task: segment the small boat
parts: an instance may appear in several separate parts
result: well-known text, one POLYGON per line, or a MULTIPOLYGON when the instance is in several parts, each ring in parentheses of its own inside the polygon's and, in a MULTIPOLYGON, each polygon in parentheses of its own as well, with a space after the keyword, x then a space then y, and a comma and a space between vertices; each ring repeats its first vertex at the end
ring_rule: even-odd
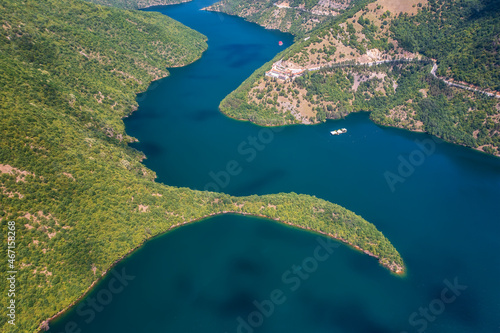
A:
POLYGON ((281 42, 280 40, 278 44, 280 45, 278 46, 280 46, 284 45, 283 44, 282 40, 281 42))
POLYGON ((340 128, 342 129, 332 131, 330 132, 332 136, 333 135, 339 135, 347 132, 347 129, 345 128, 340 128))

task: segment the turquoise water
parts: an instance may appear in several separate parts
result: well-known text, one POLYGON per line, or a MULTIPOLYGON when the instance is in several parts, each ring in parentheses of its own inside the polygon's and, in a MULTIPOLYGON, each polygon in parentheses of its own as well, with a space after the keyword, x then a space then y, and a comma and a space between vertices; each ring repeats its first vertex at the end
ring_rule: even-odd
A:
POLYGON ((397 248, 407 264, 408 273, 405 279, 393 276, 372 258, 342 246, 334 249, 323 262, 312 258, 324 238, 265 220, 231 215, 217 217, 180 228, 153 240, 116 267, 114 272, 135 278, 128 280, 110 273, 78 307, 51 325, 51 332, 393 332, 500 332, 500 266, 498 237, 500 233, 500 160, 465 148, 432 140, 431 136, 377 126, 370 121, 367 113, 353 114, 343 120, 312 126, 293 126, 271 130, 226 118, 217 109, 219 102, 255 70, 281 50, 277 41, 282 40, 287 48, 292 42, 291 36, 262 28, 234 17, 196 10, 214 1, 200 0, 181 5, 154 8, 207 35, 209 48, 200 60, 188 66, 171 70, 171 76, 152 84, 147 92, 138 96, 140 109, 126 120, 127 132, 141 141, 135 146, 147 155, 146 165, 157 172, 160 181, 171 185, 216 190, 236 195, 262 194, 292 191, 314 195, 342 205, 375 224, 397 248), (225 172, 230 161, 238 163, 240 173, 231 176, 225 172), (329 130, 347 127, 348 133, 330 137, 329 130), (458 284, 453 294, 448 284, 458 284))

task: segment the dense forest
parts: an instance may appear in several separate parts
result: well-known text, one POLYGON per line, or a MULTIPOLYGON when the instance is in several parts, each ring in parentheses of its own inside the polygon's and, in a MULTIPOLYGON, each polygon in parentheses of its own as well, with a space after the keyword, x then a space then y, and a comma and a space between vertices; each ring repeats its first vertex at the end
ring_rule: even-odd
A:
MULTIPOLYGON (((137 93, 146 89, 150 81, 169 75, 165 68, 185 65, 197 59, 207 47, 206 37, 158 13, 128 11, 100 6, 77 0, 20 1, 2 0, 0 6, 2 27, 0 31, 0 118, 0 224, 2 231, 1 255, 7 259, 7 233, 10 221, 14 221, 16 234, 14 266, 17 271, 15 327, 8 323, 6 315, 0 318, 0 330, 4 332, 34 332, 43 321, 67 307, 75 301, 119 259, 151 237, 165 232, 176 226, 217 214, 231 212, 256 215, 326 234, 367 251, 378 258, 380 263, 394 272, 404 269, 403 261, 392 245, 374 226, 355 214, 339 206, 314 197, 292 193, 237 198, 220 193, 194 191, 155 183, 155 173, 139 163, 145 156, 127 145, 134 140, 126 135, 121 118, 129 114, 137 105, 135 98, 137 93)), ((1 304, 8 304, 7 283, 1 283, 1 304)), ((8 269, 6 263, 0 269, 3 277, 8 269)))
POLYGON ((93 3, 101 5, 110 6, 126 9, 140 9, 155 6, 176 4, 190 1, 192 0, 86 0, 93 3))
POLYGON ((393 13, 380 2, 357 2, 342 13, 312 30, 307 39, 296 40, 296 43, 259 69, 236 90, 226 97, 220 104, 220 111, 236 119, 245 119, 261 125, 278 125, 300 123, 309 124, 342 117, 357 111, 372 111, 371 119, 380 124, 429 133, 450 142, 478 149, 500 157, 500 99, 451 86, 444 81, 459 83, 489 92, 500 90, 498 42, 500 34, 499 7, 492 1, 442 1, 415 4, 407 8, 408 12, 393 13), (265 77, 264 73, 279 59, 303 68, 320 68, 288 82, 265 77), (437 78, 431 74, 433 63, 437 64, 437 78), (388 61, 385 65, 370 66, 376 61, 388 61))
POLYGON ((299 105, 308 104, 316 114, 307 120, 311 123, 323 122, 327 119, 339 119, 353 112, 370 110, 372 120, 379 124, 417 131, 424 131, 450 142, 475 148, 480 147, 487 153, 498 155, 500 144, 500 123, 496 121, 498 100, 484 95, 450 87, 429 73, 433 63, 429 61, 417 61, 381 65, 372 67, 356 65, 337 68, 326 68, 319 71, 309 73, 285 84, 266 77, 262 81, 265 87, 260 90, 260 96, 252 93, 255 89, 250 91, 250 97, 256 96, 261 99, 259 104, 249 100, 248 90, 228 96, 222 104, 223 112, 237 119, 246 117, 257 124, 266 125, 278 125, 299 123, 297 119, 287 110, 278 110, 282 105, 290 101, 299 105), (248 101, 238 105, 243 98, 248 101), (298 91, 307 91, 302 96, 298 91))

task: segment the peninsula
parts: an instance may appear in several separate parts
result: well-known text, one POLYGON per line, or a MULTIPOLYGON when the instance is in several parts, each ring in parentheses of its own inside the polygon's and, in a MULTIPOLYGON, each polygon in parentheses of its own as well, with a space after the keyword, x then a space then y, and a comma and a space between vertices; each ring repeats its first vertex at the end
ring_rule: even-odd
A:
POLYGON ((274 1, 222 0, 207 9, 240 16, 266 27, 292 32, 296 35, 295 43, 257 71, 221 102, 220 110, 228 116, 266 126, 290 124, 312 124, 344 117, 352 112, 371 111, 371 118, 375 123, 431 134, 447 141, 476 149, 500 157, 500 95, 497 41, 499 32, 500 16, 495 2, 488 0, 467 4, 450 0, 436 1, 417 0, 398 2, 380 0, 343 2, 333 1, 290 1, 287 6, 274 1), (332 8, 336 6, 337 15, 322 15, 320 19, 301 14, 301 10, 311 10, 326 6, 332 8), (285 75, 286 71, 296 71, 301 74, 285 75))
MULTIPOLYGON (((137 106, 136 93, 146 90, 150 82, 168 75, 166 68, 184 66, 198 59, 207 48, 206 37, 161 14, 125 10, 74 0, 29 1, 21 2, 6 0, 0 7, 2 26, 0 30, 1 103, 0 172, 0 220, 4 236, 11 225, 15 225, 17 257, 13 266, 18 280, 24 283, 16 292, 16 319, 16 327, 9 324, 4 316, 0 320, 1 330, 7 332, 41 330, 51 324, 46 321, 80 299, 116 262, 149 239, 184 224, 219 214, 232 213, 254 215, 327 235, 377 258, 381 265, 395 273, 402 273, 405 269, 402 257, 375 226, 347 209, 315 197, 293 193, 240 197, 168 186, 154 182, 155 174, 141 163, 145 156, 127 144, 135 139, 125 134, 122 118, 130 114, 137 106)), ((2 304, 7 302, 7 284, 1 284, 2 304)), ((2 265, 0 270, 5 276, 8 265, 2 265)), ((7 257, 7 247, 2 247, 3 256, 7 257)))

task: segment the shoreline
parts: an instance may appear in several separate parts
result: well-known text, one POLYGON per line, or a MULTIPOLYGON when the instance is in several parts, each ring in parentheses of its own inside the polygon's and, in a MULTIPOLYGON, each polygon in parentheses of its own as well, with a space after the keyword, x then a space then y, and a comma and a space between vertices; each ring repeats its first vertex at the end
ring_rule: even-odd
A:
MULTIPOLYGON (((448 86, 460 90, 464 90, 473 93, 484 94, 491 98, 500 99, 500 92, 494 90, 490 91, 482 90, 477 87, 470 87, 463 84, 448 81, 444 78, 436 75, 435 72, 437 68, 436 60, 427 58, 414 58, 410 59, 398 59, 386 60, 378 62, 353 64, 340 64, 337 66, 332 65, 321 67, 318 69, 327 68, 354 67, 361 66, 375 66, 393 63, 404 62, 428 62, 433 64, 430 73, 436 79, 443 82, 448 86)), ((226 96, 220 103, 218 108, 221 113, 229 118, 240 121, 247 121, 255 125, 262 127, 273 127, 299 125, 308 125, 306 126, 321 124, 322 122, 317 121, 309 123, 300 122, 275 125, 267 123, 258 123, 247 118, 236 118, 227 114, 222 110, 221 105, 226 98, 237 91, 253 76, 259 71, 263 69, 265 64, 255 71, 242 83, 233 91, 226 96)), ((474 150, 490 156, 500 158, 500 147, 492 146, 497 149, 498 154, 491 154, 482 149, 485 145, 476 147, 468 146, 464 144, 446 140, 441 137, 431 134, 427 131, 409 129, 404 127, 394 126, 375 121, 370 117, 370 119, 374 124, 388 128, 395 128, 405 130, 414 133, 424 133, 454 145, 460 146, 474 150)), ((345 119, 350 113, 367 112, 373 112, 371 111, 360 110, 350 112, 345 116, 338 119, 325 119, 328 120, 336 120, 345 119)), ((242 18, 247 21, 247 18, 225 13, 226 14, 242 18)), ((291 46, 285 49, 286 50, 298 42, 294 42, 291 46)), ((221 11, 206 9, 215 12, 219 12, 221 11)), ((284 121, 285 117, 284 116, 279 119, 284 121)), ((278 58, 276 57, 269 62, 272 62, 278 58)), ((267 29, 266 27, 256 23, 257 24, 267 29)))
MULTIPOLYGON (((181 4, 189 2, 191 2, 194 0, 178 0, 177 2, 171 3, 165 3, 153 4, 142 7, 140 7, 138 6, 136 10, 141 10, 150 8, 155 7, 164 6, 168 6, 181 4)), ((161 0, 158 1, 161 2, 161 0)))
MULTIPOLYGON (((268 26, 262 25, 255 21, 250 20, 248 17, 240 16, 236 14, 231 14, 218 9, 210 8, 215 4, 219 2, 217 1, 212 4, 212 5, 205 7, 201 8, 200 10, 209 12, 222 14, 234 17, 240 18, 249 23, 252 23, 257 25, 267 30, 275 30, 284 33, 291 34, 294 38, 295 40, 296 35, 294 35, 288 31, 284 31, 279 29, 280 28, 272 28, 268 26)), ((190 1, 194 1, 192 0, 187 0, 190 1)))
MULTIPOLYGON (((488 156, 496 158, 500 158, 500 148, 499 150, 499 154, 496 155, 488 153, 478 147, 474 147, 468 146, 464 144, 448 141, 442 138, 432 134, 426 131, 412 130, 407 128, 395 126, 388 125, 383 123, 377 122, 371 119, 371 117, 370 116, 370 121, 378 126, 379 126, 390 129, 395 129, 400 130, 411 133, 420 133, 428 135, 432 137, 434 141, 437 140, 435 139, 440 140, 444 143, 450 144, 452 145, 470 149, 474 151, 485 155, 488 156)), ((369 112, 371 113, 373 111, 357 111, 360 112, 369 112)))
POLYGON ((378 259, 379 265, 390 271, 390 273, 402 278, 406 276, 406 266, 398 270, 393 270, 392 266, 387 264, 382 263, 380 257, 367 250, 363 250, 362 248, 334 235, 321 231, 313 230, 308 227, 304 227, 276 218, 271 218, 265 215, 234 211, 222 211, 217 213, 212 213, 196 219, 189 220, 172 225, 164 231, 145 239, 139 244, 117 259, 95 280, 91 284, 80 296, 63 309, 40 323, 37 330, 40 333, 44 332, 44 325, 50 325, 50 322, 60 317, 66 313, 79 303, 83 299, 101 282, 114 267, 134 252, 142 247, 149 241, 161 236, 165 235, 172 230, 192 223, 201 222, 204 220, 221 215, 241 215, 265 219, 277 222, 286 226, 296 228, 313 233, 322 235, 336 240, 340 242, 354 250, 361 252, 377 259, 378 259))
MULTIPOLYGON (((120 257, 111 263, 109 267, 103 271, 99 277, 91 283, 89 287, 79 296, 63 309, 40 323, 37 329, 38 332, 44 332, 44 325, 50 325, 51 322, 59 318, 65 314, 75 306, 91 292, 107 275, 114 267, 134 252, 139 249, 149 241, 157 237, 165 235, 172 230, 185 225, 198 222, 220 215, 231 214, 248 216, 270 220, 295 228, 332 238, 344 244, 357 251, 361 252, 378 259, 379 265, 389 270, 393 274, 399 277, 405 276, 406 271, 405 267, 399 270, 393 270, 390 265, 381 262, 380 257, 367 250, 363 250, 362 248, 334 235, 321 231, 313 230, 309 227, 305 227, 281 220, 277 218, 273 218, 260 214, 255 214, 237 211, 220 211, 222 212, 213 213, 194 219, 172 225, 164 231, 145 239, 139 244, 128 251, 120 257)), ((166 66, 167 75, 163 77, 157 78, 152 77, 151 81, 147 83, 145 89, 140 91, 136 94, 146 93, 153 82, 169 77, 171 74, 166 66)), ((190 2, 193 0, 181 0, 180 2, 168 4, 161 4, 138 8, 138 10, 160 6, 167 6, 190 2)), ((138 109, 139 104, 136 99, 130 112, 121 117, 122 121, 138 109)), ((200 60, 203 55, 208 48, 208 43, 206 48, 202 51, 199 57, 188 63, 177 66, 184 67, 200 60)), ((294 125, 301 125, 300 123, 296 124, 264 125, 253 123, 262 127, 274 127, 294 125)), ((239 119, 231 117, 219 110, 222 114, 227 117, 237 121, 251 121, 247 119, 239 119)), ((258 23, 250 21, 244 18, 245 21, 259 25, 258 23)), ((237 17, 240 16, 224 13, 224 14, 237 17)), ((127 132, 124 130, 124 136, 127 132)), ((200 10, 206 10, 205 8, 200 10)))

